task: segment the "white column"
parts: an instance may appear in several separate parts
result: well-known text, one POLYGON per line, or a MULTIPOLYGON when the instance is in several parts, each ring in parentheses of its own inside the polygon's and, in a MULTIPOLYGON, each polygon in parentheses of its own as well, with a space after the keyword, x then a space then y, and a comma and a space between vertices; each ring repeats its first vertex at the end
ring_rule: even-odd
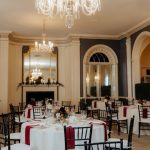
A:
POLYGON ((128 92, 128 98, 131 99, 132 97, 132 80, 131 65, 131 38, 130 37, 126 39, 126 48, 127 62, 127 78, 128 92))
POLYGON ((9 41, 8 37, 9 33, 0 33, 0 101, 1 99, 0 106, 0 113, 3 112, 7 112, 8 110, 8 61, 9 59, 8 60, 9 55, 8 57, 9 45, 9 41))
POLYGON ((118 64, 112 64, 112 73, 111 86, 111 97, 115 99, 118 99, 118 64))
POLYGON ((59 57, 58 64, 58 74, 59 82, 63 84, 65 86, 63 87, 59 87, 59 99, 60 101, 65 100, 72 100, 74 104, 78 105, 77 104, 80 98, 80 42, 78 41, 73 41, 67 44, 62 44, 58 45, 58 55, 59 53, 58 59, 59 57))

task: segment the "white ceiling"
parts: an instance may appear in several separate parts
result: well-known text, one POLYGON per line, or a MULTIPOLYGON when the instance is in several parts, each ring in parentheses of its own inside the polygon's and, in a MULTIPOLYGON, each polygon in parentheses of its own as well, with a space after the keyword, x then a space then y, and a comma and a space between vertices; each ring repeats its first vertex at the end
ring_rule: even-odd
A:
MULTIPOLYGON (((89 35, 100 36, 98 35, 111 36, 117 36, 121 35, 130 30, 144 24, 149 24, 150 20, 150 0, 101 0, 102 4, 102 8, 101 12, 98 12, 95 16, 89 17, 81 15, 80 19, 75 21, 75 24, 72 29, 67 29, 64 24, 64 20, 59 18, 49 19, 46 22, 46 32, 48 37, 59 38, 66 37, 71 34, 89 35)), ((11 31, 20 36, 29 37, 40 37, 42 33, 42 21, 44 17, 41 15, 39 15, 35 9, 34 0, 0 0, 0 31, 11 31)))

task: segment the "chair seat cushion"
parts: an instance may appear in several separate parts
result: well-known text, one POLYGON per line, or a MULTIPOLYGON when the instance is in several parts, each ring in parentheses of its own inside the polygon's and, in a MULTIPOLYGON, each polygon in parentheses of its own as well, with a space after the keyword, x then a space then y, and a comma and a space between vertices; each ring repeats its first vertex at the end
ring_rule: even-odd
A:
MULTIPOLYGON (((128 141, 127 140, 123 140, 123 149, 128 149, 129 148, 128 145, 128 141)), ((120 139, 114 138, 110 138, 106 141, 109 142, 120 141, 120 139)), ((110 144, 111 149, 112 148, 115 148, 115 144, 110 144)), ((118 144, 120 143, 116 144, 116 148, 120 148, 120 144, 118 144)), ((108 146, 109 148, 109 143, 108 146)))
POLYGON ((115 116, 113 116, 112 119, 113 120, 117 121, 119 119, 115 116))
POLYGON ((117 121, 126 121, 128 119, 126 117, 122 117, 116 118, 118 117, 112 117, 112 120, 117 121))
POLYGON ((127 117, 119 117, 119 119, 117 120, 122 121, 127 121, 127 117))
MULTIPOLYGON (((22 144, 21 143, 17 144, 11 145, 11 150, 31 150, 31 147, 28 145, 22 144)), ((1 148, 1 150, 8 150, 8 146, 1 148)))
POLYGON ((150 118, 141 118, 141 121, 139 122, 144 123, 149 123, 150 125, 150 118))
POLYGON ((10 139, 13 140, 14 139, 15 140, 19 139, 19 141, 21 137, 21 133, 17 132, 19 133, 10 133, 10 139))
POLYGON ((20 119, 17 117, 15 117, 15 122, 21 124, 25 122, 26 122, 26 118, 24 118, 20 117, 20 119))

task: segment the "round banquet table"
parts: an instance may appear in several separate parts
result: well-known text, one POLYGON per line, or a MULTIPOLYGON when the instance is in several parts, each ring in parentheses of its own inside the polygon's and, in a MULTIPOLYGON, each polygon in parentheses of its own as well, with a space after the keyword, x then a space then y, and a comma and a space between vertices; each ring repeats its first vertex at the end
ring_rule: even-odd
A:
MULTIPOLYGON (((65 150, 64 133, 64 128, 61 126, 57 126, 57 124, 53 124, 49 126, 47 126, 43 127, 37 125, 41 123, 39 122, 25 122, 27 123, 23 123, 21 129, 21 143, 25 143, 25 130, 26 126, 30 125, 32 126, 33 124, 33 128, 30 131, 30 145, 32 148, 32 150, 65 150)), ((93 123, 92 141, 93 142, 101 142, 105 141, 105 132, 103 122, 98 120, 86 121, 84 119, 84 122, 80 121, 79 123, 75 124, 75 126, 81 126, 86 124, 93 123)), ((73 124, 72 126, 74 126, 73 124)))

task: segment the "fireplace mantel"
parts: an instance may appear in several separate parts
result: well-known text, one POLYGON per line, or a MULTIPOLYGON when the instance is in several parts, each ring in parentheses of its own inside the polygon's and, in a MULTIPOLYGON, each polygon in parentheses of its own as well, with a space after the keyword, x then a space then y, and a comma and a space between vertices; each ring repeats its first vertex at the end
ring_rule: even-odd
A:
POLYGON ((39 85, 35 84, 25 84, 27 85, 22 85, 23 91, 23 102, 26 102, 26 93, 29 92, 36 92, 40 91, 38 92, 45 91, 53 91, 54 93, 54 99, 55 101, 58 100, 58 89, 59 85, 55 84, 48 84, 50 85, 44 84, 37 84, 39 85))
POLYGON ((22 87, 58 87, 60 85, 58 84, 23 84, 22 87))

